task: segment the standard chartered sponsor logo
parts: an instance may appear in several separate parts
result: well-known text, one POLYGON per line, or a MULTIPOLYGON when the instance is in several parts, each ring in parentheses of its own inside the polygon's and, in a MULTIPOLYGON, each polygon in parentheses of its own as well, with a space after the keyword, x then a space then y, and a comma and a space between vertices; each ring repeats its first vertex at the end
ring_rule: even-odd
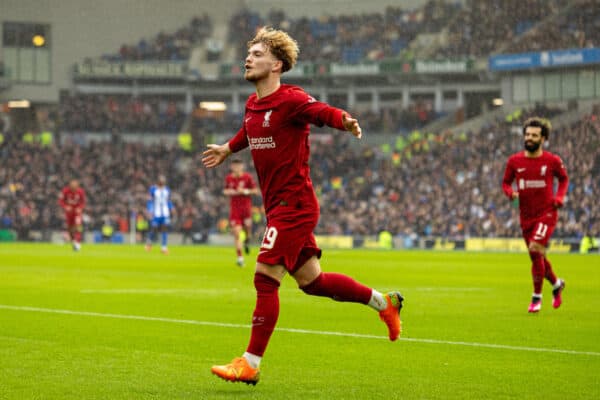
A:
POLYGON ((272 136, 268 136, 270 137, 263 137, 249 138, 249 143, 250 149, 258 150, 259 149, 272 149, 276 147, 276 143, 274 141, 272 136))
POLYGON ((542 188, 546 187, 546 182, 543 180, 526 180, 525 183, 525 188, 542 188))

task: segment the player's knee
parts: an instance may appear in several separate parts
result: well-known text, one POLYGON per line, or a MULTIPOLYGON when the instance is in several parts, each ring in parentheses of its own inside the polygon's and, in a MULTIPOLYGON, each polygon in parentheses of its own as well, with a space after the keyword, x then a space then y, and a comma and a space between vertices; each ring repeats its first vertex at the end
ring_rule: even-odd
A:
POLYGON ((323 274, 321 273, 313 280, 305 284, 300 284, 299 282, 299 288, 305 293, 311 295, 319 295, 321 292, 320 287, 321 289, 321 282, 323 278, 323 274))
POLYGON ((254 285, 256 290, 260 293, 266 293, 273 292, 277 291, 281 283, 274 278, 261 273, 255 273, 254 278, 254 285))
POLYGON ((528 248, 530 255, 532 254, 530 253, 537 253, 543 256, 544 254, 545 256, 545 250, 546 250, 544 246, 536 242, 530 242, 528 248))

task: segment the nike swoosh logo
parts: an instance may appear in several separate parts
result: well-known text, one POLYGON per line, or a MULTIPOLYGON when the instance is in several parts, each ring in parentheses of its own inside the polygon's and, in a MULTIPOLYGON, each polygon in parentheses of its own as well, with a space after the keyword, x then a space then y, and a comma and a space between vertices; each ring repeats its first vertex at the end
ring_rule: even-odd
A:
POLYGON ((518 168, 517 171, 517 172, 521 173, 519 172, 522 172, 526 170, 526 168, 518 168))
POLYGON ((258 255, 259 253, 259 255, 265 253, 269 252, 266 250, 262 250, 264 251, 259 251, 258 255))
POLYGON ((245 119, 245 122, 249 122, 247 121, 251 120, 252 117, 249 117, 245 119))

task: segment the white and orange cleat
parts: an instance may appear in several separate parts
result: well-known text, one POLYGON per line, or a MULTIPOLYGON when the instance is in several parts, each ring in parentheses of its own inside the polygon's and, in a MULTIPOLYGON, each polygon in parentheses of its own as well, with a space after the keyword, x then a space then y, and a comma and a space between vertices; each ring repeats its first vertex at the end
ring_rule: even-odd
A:
POLYGON ((386 323, 389 333, 389 338, 391 341, 395 341, 401 333, 402 329, 402 325, 400 317, 400 311, 403 305, 403 296, 398 292, 390 292, 384 296, 387 302, 387 308, 379 312, 380 319, 386 323))
POLYGON ((260 372, 258 368, 252 368, 244 357, 237 357, 229 364, 212 366, 211 372, 222 379, 232 382, 241 382, 252 385, 256 385, 258 383, 260 376, 260 372))

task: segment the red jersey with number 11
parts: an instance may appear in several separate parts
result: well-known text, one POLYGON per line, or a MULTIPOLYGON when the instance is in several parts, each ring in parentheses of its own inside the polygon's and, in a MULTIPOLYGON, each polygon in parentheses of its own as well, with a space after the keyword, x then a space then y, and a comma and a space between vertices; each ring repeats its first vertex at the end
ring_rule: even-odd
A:
POLYGON ((555 200, 562 204, 568 188, 568 177, 564 164, 558 155, 545 151, 538 157, 527 157, 524 150, 511 156, 507 164, 502 184, 504 193, 511 199, 513 191, 512 184, 515 180, 519 197, 520 218, 522 222, 539 218, 549 213, 556 215, 555 200), (554 178, 558 178, 558 188, 554 194, 554 178))

